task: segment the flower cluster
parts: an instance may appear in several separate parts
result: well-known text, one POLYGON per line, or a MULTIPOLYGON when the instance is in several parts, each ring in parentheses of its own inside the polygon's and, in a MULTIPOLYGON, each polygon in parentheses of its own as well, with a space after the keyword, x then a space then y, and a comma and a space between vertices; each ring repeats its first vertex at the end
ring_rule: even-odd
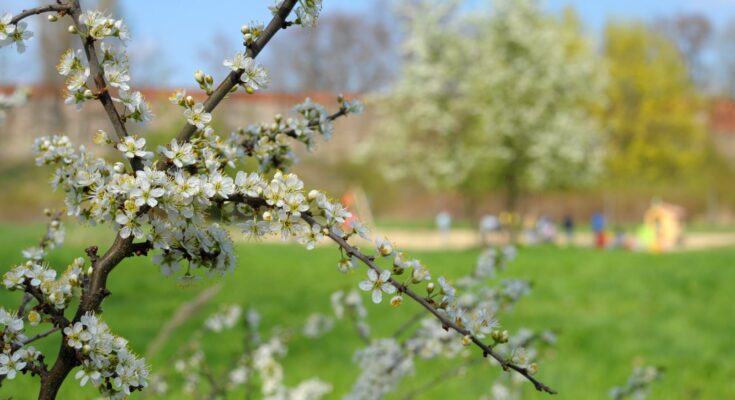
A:
POLYGON ((8 311, 0 307, 0 327, 2 327, 2 334, 0 342, 2 349, 0 353, 0 377, 13 380, 18 373, 25 373, 25 371, 31 370, 31 366, 39 362, 41 355, 33 346, 29 346, 23 347, 27 338, 24 334, 24 321, 15 314, 8 311))
POLYGON ((240 74, 240 85, 244 88, 246 92, 251 94, 260 89, 266 88, 270 81, 270 79, 266 70, 263 66, 256 63, 254 59, 245 55, 244 53, 239 52, 234 55, 232 59, 226 59, 223 61, 223 65, 240 74))
POLYGON ((414 364, 412 358, 406 356, 406 350, 394 339, 381 339, 360 350, 355 354, 354 360, 360 368, 361 372, 350 393, 343 398, 346 400, 380 400, 393 391, 404 377, 414 372, 414 364))
MULTIPOLYGON (((269 400, 319 400, 332 391, 331 385, 314 378, 305 380, 293 387, 287 387, 284 383, 284 369, 279 361, 287 354, 287 348, 283 331, 279 331, 267 341, 262 341, 259 332, 260 315, 252 309, 243 315, 241 307, 237 305, 225 305, 221 310, 206 319, 201 330, 192 335, 192 339, 183 350, 184 357, 178 359, 174 362, 175 370, 184 377, 183 392, 189 395, 211 398, 215 393, 220 396, 236 390, 245 390, 248 395, 259 385, 262 398, 269 400), (237 355, 228 372, 217 376, 211 375, 206 354, 201 347, 202 341, 210 339, 201 336, 220 333, 226 330, 231 330, 238 326, 245 326, 244 339, 246 346, 242 354, 237 355), (237 324, 243 319, 244 324, 237 324)), ((318 330, 324 330, 322 325, 328 318, 324 316, 309 317, 304 327, 304 332, 311 332, 314 328, 314 324, 319 325, 318 330)))
POLYGON ((93 314, 84 314, 79 321, 63 329, 64 340, 71 348, 75 349, 83 361, 80 369, 75 375, 82 387, 89 382, 100 390, 100 394, 114 398, 123 398, 129 396, 132 391, 141 390, 147 386, 148 372, 145 361, 134 354, 127 348, 128 341, 111 333, 108 326, 93 314))
MULTIPOLYGON (((332 121, 334 117, 329 115, 324 107, 307 98, 303 103, 295 106, 293 111, 300 116, 296 118, 284 118, 281 114, 277 115, 272 123, 254 124, 232 133, 228 140, 229 144, 237 149, 237 157, 252 157, 257 160, 261 171, 265 172, 290 166, 295 160, 295 156, 289 142, 289 138, 296 140, 305 144, 308 150, 313 150, 317 134, 328 140, 332 134, 332 121)), ((362 106, 357 100, 349 101, 339 95, 340 113, 345 115, 361 113, 362 106)))
MULTIPOLYGON (((307 27, 311 27, 315 26, 322 9, 322 0, 299 0, 297 9, 296 10, 297 19, 294 23, 307 27)), ((283 3, 283 0, 275 0, 274 4, 268 8, 274 13, 275 15, 283 3)))
POLYGON ((204 323, 205 328, 213 332, 219 332, 231 328, 239 321, 242 314, 242 308, 239 306, 234 304, 222 308, 221 311, 211 315, 204 323))
POLYGON ((57 271, 44 264, 40 264, 32 260, 27 261, 23 264, 14 267, 3 276, 3 283, 6 289, 15 290, 24 290, 28 288, 39 291, 43 297, 44 301, 52 305, 58 310, 64 310, 70 302, 74 294, 74 290, 79 288, 86 273, 83 268, 85 261, 81 258, 76 258, 57 279, 57 271))
POLYGON ((79 22, 86 26, 86 33, 97 41, 106 37, 114 37, 126 42, 129 38, 128 26, 123 23, 123 21, 114 19, 100 11, 94 10, 84 10, 79 17, 79 22))
POLYGON ((256 42, 261 36, 263 32, 264 28, 264 24, 257 22, 252 22, 252 23, 241 26, 241 32, 243 35, 243 41, 246 46, 249 46, 256 42))
MULTIPOLYGON (((149 121, 152 117, 149 105, 139 91, 131 91, 129 84, 130 79, 128 58, 126 53, 102 41, 101 48, 101 56, 99 61, 106 81, 110 88, 117 89, 117 94, 112 97, 113 101, 122 104, 122 117, 127 120, 133 120, 141 122, 149 121)), ((81 50, 68 49, 62 55, 56 68, 60 75, 65 76, 67 93, 65 101, 66 104, 75 104, 80 110, 84 103, 97 97, 88 84, 90 76, 90 69, 86 62, 81 50)))
POLYGON ((634 368, 625 385, 612 388, 609 393, 611 399, 616 400, 622 400, 626 398, 639 399, 645 399, 650 389, 651 384, 663 377, 663 372, 660 368, 653 366, 645 366, 639 365, 634 368))

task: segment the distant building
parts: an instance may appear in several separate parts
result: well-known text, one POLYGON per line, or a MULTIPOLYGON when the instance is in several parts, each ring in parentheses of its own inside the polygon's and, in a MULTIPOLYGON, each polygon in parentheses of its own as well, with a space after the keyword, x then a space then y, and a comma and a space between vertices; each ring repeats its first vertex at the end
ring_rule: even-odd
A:
MULTIPOLYGON (((105 130, 113 137, 114 133, 100 102, 90 101, 78 112, 75 107, 64 105, 57 87, 33 86, 31 90, 31 96, 27 104, 12 111, 3 125, 0 125, 0 136, 4 142, 0 149, 0 156, 5 162, 29 161, 33 140, 38 136, 52 134, 64 134, 70 137, 75 144, 91 144, 92 135, 99 129, 105 130)), ((240 90, 223 101, 214 113, 214 126, 224 130, 220 135, 225 136, 232 130, 254 123, 271 122, 276 114, 289 115, 291 108, 308 97, 326 107, 329 112, 337 111, 336 94, 323 92, 291 93, 263 92, 249 95, 240 90)), ((186 123, 181 109, 171 104, 168 99, 174 89, 142 89, 142 93, 151 104, 155 117, 147 127, 132 122, 128 125, 132 134, 164 134, 171 138, 186 123)), ((345 159, 360 137, 365 137, 369 127, 369 109, 366 114, 339 119, 335 124, 335 135, 329 142, 317 141, 320 159, 327 162, 345 159)), ((201 102, 206 96, 199 90, 186 90, 201 102)), ((0 93, 11 93, 15 87, 0 86, 0 93)))

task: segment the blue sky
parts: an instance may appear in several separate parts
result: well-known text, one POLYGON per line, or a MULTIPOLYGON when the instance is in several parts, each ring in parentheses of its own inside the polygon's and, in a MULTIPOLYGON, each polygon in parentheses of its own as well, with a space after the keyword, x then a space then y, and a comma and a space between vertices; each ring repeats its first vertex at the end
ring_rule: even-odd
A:
MULTIPOLYGON (((219 54, 226 46, 211 46, 212 38, 218 34, 231 39, 229 53, 236 51, 239 37, 239 27, 244 23, 254 20, 267 22, 269 15, 267 8, 273 1, 267 0, 213 0, 207 1, 179 0, 121 0, 124 16, 130 25, 133 38, 129 45, 131 52, 150 59, 150 66, 158 59, 164 60, 165 70, 158 70, 155 74, 166 76, 166 84, 191 86, 191 74, 198 67, 207 67, 212 64, 204 64, 201 53, 210 47, 209 52, 219 54)), ((735 0, 544 0, 545 7, 554 13, 571 4, 581 16, 588 31, 595 36, 608 19, 636 19, 651 21, 659 17, 687 11, 695 11, 707 14, 719 27, 735 16, 735 0)), ((32 82, 38 74, 38 63, 34 53, 38 52, 37 43, 32 43, 28 52, 22 56, 14 55, 15 51, 7 48, 0 50, 0 83, 17 82, 32 82)), ((378 4, 377 0, 324 0, 326 12, 337 10, 368 12, 378 4)), ((39 2, 26 0, 2 0, 0 11, 16 12, 39 2)), ((472 8, 485 4, 485 0, 473 0, 472 8)), ((133 77, 149 72, 133 70, 133 77)), ((221 59, 230 54, 220 54, 221 59)))

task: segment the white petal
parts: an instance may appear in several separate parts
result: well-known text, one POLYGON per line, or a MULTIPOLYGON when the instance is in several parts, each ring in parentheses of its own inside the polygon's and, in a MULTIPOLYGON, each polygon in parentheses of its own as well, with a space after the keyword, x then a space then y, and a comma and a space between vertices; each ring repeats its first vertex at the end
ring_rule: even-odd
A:
POLYGON ((369 269, 368 272, 368 276, 369 280, 374 282, 375 281, 378 279, 378 275, 376 271, 372 269, 369 269))
POLYGON ((372 291, 372 301, 376 304, 380 303, 382 299, 382 292, 381 290, 377 288, 372 291))
POLYGON ((381 289, 386 293, 391 294, 396 292, 396 287, 389 283, 385 283, 381 285, 381 289))
POLYGON ((391 275, 390 271, 386 270, 383 270, 380 275, 380 280, 384 282, 388 281, 389 280, 391 275))

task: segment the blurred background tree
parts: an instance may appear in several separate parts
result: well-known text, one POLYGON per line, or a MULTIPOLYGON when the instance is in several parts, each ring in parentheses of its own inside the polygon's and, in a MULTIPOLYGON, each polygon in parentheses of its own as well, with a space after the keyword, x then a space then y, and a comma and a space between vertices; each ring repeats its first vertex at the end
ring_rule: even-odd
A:
POLYGON ((679 181, 696 172, 705 162, 704 155, 708 145, 703 116, 703 104, 689 75, 686 62, 672 42, 642 24, 612 23, 607 26, 605 34, 604 55, 609 72, 609 80, 606 90, 607 103, 602 115, 602 122, 607 131, 607 161, 609 184, 616 185, 671 183, 679 181))
POLYGON ((399 71, 394 50, 397 38, 393 31, 393 15, 385 1, 376 1, 367 13, 334 12, 324 15, 315 28, 307 31, 286 30, 283 40, 277 41, 269 51, 269 63, 272 79, 272 89, 283 92, 327 91, 334 92, 364 93, 383 89, 392 82, 399 71))
POLYGON ((423 3, 420 12, 405 16, 406 29, 402 75, 390 93, 381 100, 384 118, 375 133, 372 148, 383 174, 392 179, 414 178, 432 190, 456 190, 467 196, 482 194, 500 188, 505 191, 507 211, 517 211, 519 198, 524 192, 538 189, 578 186, 592 182, 600 171, 601 137, 590 107, 601 97, 601 70, 591 46, 581 34, 578 22, 570 10, 560 20, 545 13, 535 0, 497 2, 492 14, 480 13, 466 18, 457 13, 458 2, 440 5, 423 3))

